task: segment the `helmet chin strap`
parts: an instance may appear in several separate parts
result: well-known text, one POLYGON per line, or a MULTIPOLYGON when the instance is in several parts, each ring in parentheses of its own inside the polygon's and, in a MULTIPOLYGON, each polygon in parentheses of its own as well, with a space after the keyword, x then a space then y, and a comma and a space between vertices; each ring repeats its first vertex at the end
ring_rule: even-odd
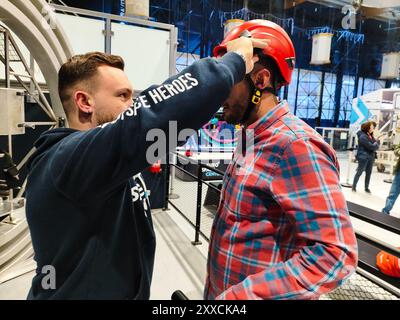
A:
POLYGON ((253 81, 250 76, 250 75, 246 74, 245 79, 249 86, 251 94, 246 110, 241 120, 240 121, 241 124, 245 123, 248 119, 252 110, 260 103, 263 91, 264 92, 269 92, 276 96, 277 95, 276 84, 275 82, 273 87, 268 87, 262 90, 258 88, 255 86, 253 81))

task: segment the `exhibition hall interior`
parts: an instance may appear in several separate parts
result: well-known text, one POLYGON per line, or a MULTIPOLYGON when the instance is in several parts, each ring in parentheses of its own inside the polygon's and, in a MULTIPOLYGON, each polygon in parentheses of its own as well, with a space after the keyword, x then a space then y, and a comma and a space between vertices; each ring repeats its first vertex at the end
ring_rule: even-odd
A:
POLYGON ((0 5, 0 300, 53 299, 148 299, 153 300, 256 299, 400 300, 400 199, 400 115, 400 0, 59 0, 1 0, 0 5), (104 95, 119 82, 132 85, 113 97, 130 100, 125 109, 116 112, 113 117, 100 121, 100 108, 107 100, 92 93, 102 86, 104 95), (257 58, 252 71, 245 76, 249 61, 242 46, 255 46, 254 38, 267 39, 253 51, 257 58), (248 130, 253 129, 253 154, 248 153, 248 130), (96 51, 96 70, 86 55, 96 51), (154 136, 169 129, 168 134, 156 140, 154 136), (237 107, 242 116, 232 120, 237 107), (148 160, 156 145, 159 152, 148 160), (93 79, 105 76, 101 85, 93 79), (176 143, 174 136, 185 136, 176 143))

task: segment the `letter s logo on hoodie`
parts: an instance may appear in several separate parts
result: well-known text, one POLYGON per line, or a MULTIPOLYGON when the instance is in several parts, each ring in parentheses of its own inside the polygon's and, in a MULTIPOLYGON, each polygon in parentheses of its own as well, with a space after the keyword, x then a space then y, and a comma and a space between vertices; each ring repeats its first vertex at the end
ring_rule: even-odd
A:
POLYGON ((140 201, 142 201, 143 206, 145 210, 145 214, 147 217, 147 213, 150 207, 148 200, 149 192, 146 187, 145 183, 141 175, 139 174, 135 176, 134 175, 133 180, 135 184, 131 189, 132 199, 133 202, 140 201))

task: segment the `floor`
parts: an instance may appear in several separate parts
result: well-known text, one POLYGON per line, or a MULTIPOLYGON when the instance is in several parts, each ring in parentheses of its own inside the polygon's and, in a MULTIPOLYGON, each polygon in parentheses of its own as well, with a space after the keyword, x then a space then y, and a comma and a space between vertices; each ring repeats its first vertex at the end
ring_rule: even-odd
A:
MULTIPOLYGON (((206 265, 208 242, 200 236, 201 244, 194 246, 191 242, 194 238, 194 228, 171 206, 169 211, 157 210, 153 212, 155 230, 157 238, 157 246, 151 293, 151 299, 162 300, 169 300, 173 292, 178 289, 182 291, 191 299, 201 299, 206 271, 206 265)), ((370 188, 373 194, 364 193, 363 175, 359 181, 358 192, 352 192, 350 188, 343 188, 346 199, 380 211, 383 206, 391 185, 382 180, 390 178, 390 174, 378 173, 374 167, 370 188)), ((395 298, 357 274, 339 291, 323 299, 393 299, 395 298), (356 295, 354 295, 354 288, 359 288, 356 295)), ((196 182, 183 182, 174 178, 173 193, 179 195, 178 199, 173 200, 180 209, 184 209, 191 221, 195 219, 196 182)), ((30 286, 30 282, 33 276, 31 272, 1 284, 0 285, 0 300, 9 299, 25 299, 30 286)), ((400 236, 373 226, 357 219, 352 219, 353 227, 389 243, 395 246, 400 246, 400 236)), ((348 162, 346 154, 339 154, 341 169, 341 181, 346 182, 348 173, 351 179, 356 169, 356 164, 352 163, 348 172, 348 162)), ((211 228, 213 214, 202 208, 202 230, 207 237, 211 228)), ((395 206, 392 212, 393 216, 400 218, 400 200, 395 206)), ((204 198, 207 188, 203 188, 203 196, 204 198)))
MULTIPOLYGON (((353 192, 350 188, 343 188, 343 191, 347 200, 363 205, 380 212, 385 205, 385 201, 391 187, 391 184, 384 181, 393 177, 387 172, 385 173, 379 173, 374 166, 371 177, 370 186, 371 194, 366 193, 364 189, 365 173, 361 176, 357 186, 357 192, 353 192)), ((341 182, 344 183, 351 183, 357 168, 357 163, 349 163, 346 153, 338 153, 338 156, 340 164, 341 182)), ((396 202, 391 213, 392 216, 400 218, 400 196, 398 201, 396 202)))

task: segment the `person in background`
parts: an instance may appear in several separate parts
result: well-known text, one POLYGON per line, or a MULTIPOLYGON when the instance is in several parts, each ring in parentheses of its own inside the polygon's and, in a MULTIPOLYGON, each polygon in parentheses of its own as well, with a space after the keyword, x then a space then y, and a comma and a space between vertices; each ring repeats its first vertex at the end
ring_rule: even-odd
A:
POLYGON ((400 144, 399 144, 394 147, 394 152, 397 157, 399 157, 396 164, 394 168, 394 174, 395 176, 393 180, 391 188, 388 196, 386 200, 385 206, 382 210, 382 213, 386 214, 390 214, 390 212, 392 209, 400 193, 400 169, 399 171, 400 165, 400 144))
POLYGON ((369 185, 376 152, 379 148, 380 144, 379 140, 380 136, 376 140, 373 134, 377 124, 373 121, 369 121, 361 124, 361 130, 357 132, 358 140, 358 148, 356 158, 358 162, 358 167, 354 178, 352 187, 352 191, 356 191, 357 184, 360 177, 365 170, 365 191, 370 194, 369 185))

